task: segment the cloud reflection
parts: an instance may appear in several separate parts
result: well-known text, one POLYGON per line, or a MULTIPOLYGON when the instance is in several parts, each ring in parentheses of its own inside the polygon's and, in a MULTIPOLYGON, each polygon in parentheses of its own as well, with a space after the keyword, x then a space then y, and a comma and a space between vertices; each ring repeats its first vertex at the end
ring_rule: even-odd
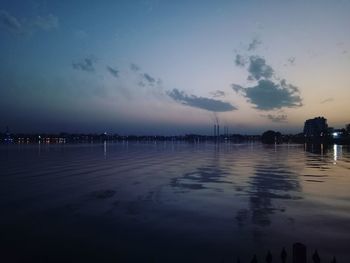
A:
POLYGON ((250 187, 248 188, 247 193, 249 197, 249 205, 248 209, 242 209, 237 212, 236 219, 238 226, 242 226, 250 219, 253 224, 263 227, 271 224, 271 215, 277 212, 284 212, 286 208, 274 204, 274 200, 283 199, 297 199, 301 198, 295 193, 301 191, 301 187, 299 181, 297 173, 285 165, 287 156, 281 156, 276 160, 269 160, 272 158, 276 158, 276 155, 270 155, 268 160, 264 160, 264 162, 260 163, 255 166, 255 171, 254 175, 249 182, 250 187))

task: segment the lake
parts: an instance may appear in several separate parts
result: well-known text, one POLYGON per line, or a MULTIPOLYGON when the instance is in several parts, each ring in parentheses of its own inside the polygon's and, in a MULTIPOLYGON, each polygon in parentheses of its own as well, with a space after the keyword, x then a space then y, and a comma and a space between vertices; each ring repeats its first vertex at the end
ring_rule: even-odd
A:
POLYGON ((236 262, 238 256, 242 262, 249 262, 254 253, 262 263, 269 249, 276 263, 283 246, 288 253, 287 262, 291 262, 292 244, 299 241, 307 245, 309 259, 316 248, 323 262, 329 262, 334 254, 339 262, 350 262, 350 147, 334 145, 328 147, 296 145, 263 145, 258 143, 230 144, 167 142, 119 142, 119 143, 60 145, 0 145, 0 262, 229 262, 236 262))

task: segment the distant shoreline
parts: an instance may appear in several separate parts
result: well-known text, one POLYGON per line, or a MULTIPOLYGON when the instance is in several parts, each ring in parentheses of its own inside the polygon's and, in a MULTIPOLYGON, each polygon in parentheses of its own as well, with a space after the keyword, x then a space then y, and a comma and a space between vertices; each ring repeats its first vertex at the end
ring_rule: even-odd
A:
POLYGON ((8 139, 0 138, 0 144, 66 144, 98 144, 106 142, 110 143, 127 142, 176 142, 199 143, 213 143, 217 144, 228 143, 260 143, 268 145, 281 144, 329 145, 350 145, 350 138, 331 139, 321 142, 317 140, 313 141, 308 141, 303 137, 301 138, 297 136, 284 136, 280 141, 273 143, 264 143, 260 135, 249 136, 251 135, 235 135, 214 137, 214 136, 193 135, 175 136, 112 136, 104 137, 93 135, 94 136, 89 135, 69 136, 62 137, 53 135, 37 137, 32 135, 30 136, 17 135, 8 139))

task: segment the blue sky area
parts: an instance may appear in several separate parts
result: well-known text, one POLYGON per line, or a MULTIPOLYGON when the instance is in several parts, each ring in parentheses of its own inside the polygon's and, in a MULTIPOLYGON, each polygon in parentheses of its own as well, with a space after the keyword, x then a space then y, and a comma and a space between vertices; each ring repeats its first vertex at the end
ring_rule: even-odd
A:
POLYGON ((107 132, 125 134, 172 134, 195 133, 210 134, 214 123, 218 121, 221 126, 229 126, 230 132, 254 134, 271 128, 285 132, 301 132, 305 119, 324 115, 332 126, 341 127, 350 122, 349 113, 350 89, 350 1, 344 1, 14 1, 0 1, 0 128, 4 129, 7 125, 15 132, 107 132))

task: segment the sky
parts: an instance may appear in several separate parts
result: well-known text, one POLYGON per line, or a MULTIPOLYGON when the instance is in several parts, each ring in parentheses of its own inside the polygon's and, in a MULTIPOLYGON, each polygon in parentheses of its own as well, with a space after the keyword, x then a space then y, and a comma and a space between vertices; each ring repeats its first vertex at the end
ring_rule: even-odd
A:
POLYGON ((0 8, 0 131, 7 126, 14 132, 104 132, 124 134, 173 135, 190 133, 211 134, 215 123, 228 127, 230 133, 259 134, 268 129, 272 129, 287 133, 301 133, 305 119, 324 116, 330 126, 341 128, 350 122, 350 1, 341 0, 279 1, 199 1, 162 1, 158 0, 136 1, 29 1, 1 0, 0 8))

